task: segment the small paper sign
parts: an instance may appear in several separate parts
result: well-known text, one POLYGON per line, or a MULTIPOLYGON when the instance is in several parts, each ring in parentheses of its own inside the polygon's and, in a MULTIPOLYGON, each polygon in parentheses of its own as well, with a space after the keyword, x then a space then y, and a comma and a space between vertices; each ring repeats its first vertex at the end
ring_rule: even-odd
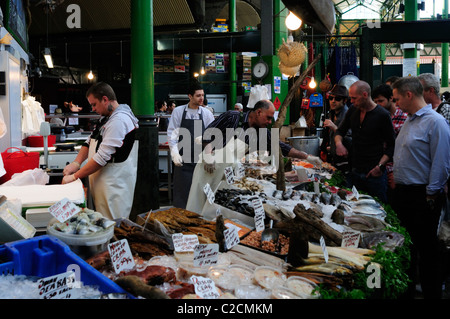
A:
POLYGON ((196 247, 199 243, 198 236, 196 235, 184 235, 181 233, 177 233, 172 235, 172 239, 174 247, 175 252, 183 252, 194 251, 195 245, 196 247))
POLYGON ((56 218, 60 223, 64 222, 73 216, 79 213, 81 209, 73 203, 66 198, 65 198, 60 201, 49 207, 49 211, 52 216, 56 218))
POLYGON ((265 217, 265 213, 264 208, 262 202, 260 198, 257 198, 252 200, 252 204, 254 209, 255 214, 254 218, 255 224, 255 228, 257 232, 262 231, 265 229, 264 221, 265 217))
POLYGON ((326 264, 327 262, 328 264, 328 253, 325 241, 322 235, 320 238, 320 245, 322 249, 324 256, 326 264))
POLYGON ((227 183, 230 185, 234 183, 234 175, 233 168, 231 166, 224 168, 224 172, 226 179, 227 183))
POLYGON ((214 193, 213 192, 208 182, 204 187, 203 189, 205 194, 206 194, 208 200, 211 205, 214 203, 215 199, 214 193))
POLYGON ((200 244, 194 247, 194 256, 193 263, 195 267, 201 267, 206 266, 208 267, 212 265, 217 264, 219 251, 219 245, 217 244, 200 244))
POLYGON ((70 299, 75 298, 74 293, 74 288, 79 288, 80 284, 76 282, 75 272, 70 271, 63 273, 41 279, 38 281, 39 293, 42 299, 70 299))
POLYGON ((358 199, 359 201, 359 193, 356 187, 354 185, 352 188, 352 192, 354 195, 357 201, 358 199))
POLYGON ((341 247, 350 248, 358 248, 361 235, 361 233, 356 231, 344 231, 342 234, 342 240, 341 247))
POLYGON ((116 274, 118 274, 122 271, 127 269, 131 269, 135 267, 135 262, 130 250, 128 242, 126 239, 122 239, 122 240, 114 242, 108 245, 109 254, 116 274))
POLYGON ((240 243, 239 234, 238 236, 238 231, 237 227, 232 227, 234 228, 229 228, 225 230, 224 231, 225 245, 228 250, 232 248, 236 245, 240 243))
POLYGON ((213 283, 212 279, 199 276, 193 276, 190 278, 194 286, 195 292, 200 298, 205 299, 216 299, 220 297, 214 282, 213 283))
POLYGON ((242 179, 245 175, 245 167, 242 163, 238 163, 235 169, 236 173, 235 171, 235 178, 238 179, 242 179))

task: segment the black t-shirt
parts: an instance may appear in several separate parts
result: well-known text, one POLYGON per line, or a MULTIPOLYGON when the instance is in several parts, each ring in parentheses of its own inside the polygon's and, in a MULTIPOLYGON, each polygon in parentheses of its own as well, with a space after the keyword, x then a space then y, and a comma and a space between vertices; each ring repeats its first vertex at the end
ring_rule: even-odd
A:
POLYGON ((352 167, 360 172, 367 172, 374 168, 379 162, 381 158, 385 153, 392 160, 395 143, 395 135, 390 113, 378 104, 374 109, 366 113, 363 122, 360 124, 360 110, 356 108, 351 112, 347 112, 346 116, 336 132, 336 135, 344 136, 350 128, 352 132, 352 148, 351 152, 352 160, 352 167))

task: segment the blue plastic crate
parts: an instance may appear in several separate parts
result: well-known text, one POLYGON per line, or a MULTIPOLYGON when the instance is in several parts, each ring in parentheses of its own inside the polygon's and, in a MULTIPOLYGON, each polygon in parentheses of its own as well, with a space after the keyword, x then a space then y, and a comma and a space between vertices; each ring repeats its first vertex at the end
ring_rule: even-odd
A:
POLYGON ((127 293, 130 298, 134 298, 118 285, 91 266, 80 257, 70 250, 69 246, 58 239, 47 235, 30 238, 0 245, 0 275, 21 275, 43 277, 47 277, 66 272, 71 269, 75 269, 75 274, 79 269, 79 279, 84 285, 95 286, 104 294, 115 293, 127 293))

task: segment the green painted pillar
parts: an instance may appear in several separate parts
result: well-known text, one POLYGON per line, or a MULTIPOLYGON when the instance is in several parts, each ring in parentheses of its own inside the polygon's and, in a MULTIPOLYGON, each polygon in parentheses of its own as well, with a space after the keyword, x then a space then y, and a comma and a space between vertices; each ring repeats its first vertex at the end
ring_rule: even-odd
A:
MULTIPOLYGON (((237 101, 237 69, 236 71, 237 64, 236 59, 237 53, 232 51, 230 54, 230 68, 229 72, 230 80, 230 90, 229 95, 230 97, 229 108, 233 110, 235 105, 237 101)), ((236 0, 229 0, 229 32, 236 32, 236 0)))
POLYGON ((281 0, 274 0, 274 5, 273 9, 274 13, 274 50, 273 54, 277 54, 278 48, 282 45, 283 38, 287 41, 288 30, 285 24, 285 21, 289 11, 285 7, 281 0))
MULTIPOLYGON (((442 49, 441 53, 442 57, 441 62, 442 60, 441 73, 441 87, 448 87, 449 85, 449 72, 448 68, 449 62, 449 43, 447 42, 441 44, 441 49, 442 49)), ((443 17, 443 19, 448 19, 449 0, 444 0, 443 17)))
MULTIPOLYGON (((417 75, 417 49, 414 44, 414 48, 405 48, 403 58, 404 56, 403 71, 403 76, 407 76, 411 75, 413 76, 417 75)), ((418 17, 418 7, 417 0, 405 0, 405 21, 417 21, 418 17)))
POLYGON ((131 95, 131 107, 136 116, 139 120, 139 128, 135 136, 139 143, 137 168, 138 172, 135 188, 133 205, 129 217, 130 221, 135 221, 138 215, 160 207, 159 200, 159 175, 158 128, 154 116, 154 73, 153 36, 153 1, 139 0, 131 0, 131 70, 132 74, 131 95))
POLYGON ((137 0, 131 0, 131 68, 132 76, 131 93, 132 109, 137 116, 154 114, 154 64, 153 41, 153 1, 137 0))

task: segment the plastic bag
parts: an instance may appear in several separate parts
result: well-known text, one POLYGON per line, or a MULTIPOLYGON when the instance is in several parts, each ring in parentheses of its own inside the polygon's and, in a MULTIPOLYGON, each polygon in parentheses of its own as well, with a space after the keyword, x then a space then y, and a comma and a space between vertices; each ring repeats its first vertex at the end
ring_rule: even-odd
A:
POLYGON ((269 99, 268 90, 266 86, 256 85, 255 86, 251 88, 250 94, 247 106, 247 108, 253 109, 255 104, 259 101, 264 99, 268 100, 269 99))
POLYGON ((26 170, 20 173, 13 174, 11 179, 0 186, 15 186, 36 185, 44 185, 48 184, 49 180, 49 175, 41 169, 37 168, 33 169, 26 170))

